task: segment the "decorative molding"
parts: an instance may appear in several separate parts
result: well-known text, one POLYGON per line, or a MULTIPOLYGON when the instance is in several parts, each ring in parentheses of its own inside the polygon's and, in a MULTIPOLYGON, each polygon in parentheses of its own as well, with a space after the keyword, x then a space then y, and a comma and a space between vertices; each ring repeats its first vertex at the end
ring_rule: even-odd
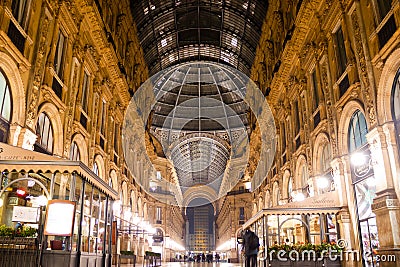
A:
POLYGON ((356 51, 356 58, 358 59, 359 71, 360 78, 362 82, 361 89, 364 100, 365 98, 366 111, 368 115, 371 125, 375 125, 377 121, 377 117, 376 110, 373 96, 372 87, 368 75, 368 71, 366 59, 364 52, 363 45, 363 41, 365 42, 362 37, 357 12, 353 12, 351 15, 351 18, 353 26, 354 38, 356 51))
POLYGON ((50 20, 47 16, 45 11, 42 11, 41 20, 41 25, 40 27, 41 31, 38 39, 39 43, 34 69, 33 80, 31 88, 30 86, 29 100, 26 118, 26 124, 30 129, 35 129, 35 124, 38 107, 38 103, 39 99, 40 89, 42 81, 43 73, 45 70, 45 55, 48 45, 47 39, 50 22, 50 20))

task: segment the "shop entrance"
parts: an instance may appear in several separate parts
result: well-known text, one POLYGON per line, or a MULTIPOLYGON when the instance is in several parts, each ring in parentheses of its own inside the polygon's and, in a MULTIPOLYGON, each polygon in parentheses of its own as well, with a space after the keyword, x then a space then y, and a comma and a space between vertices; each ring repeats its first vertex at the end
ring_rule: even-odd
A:
MULTIPOLYGON (((1 257, 0 262, 0 266, 14 266, 15 260, 18 257, 18 263, 22 266, 36 266, 39 264, 41 255, 39 246, 42 242, 42 237, 44 212, 43 209, 50 197, 49 193, 44 184, 39 180, 27 175, 11 181, 6 173, 2 173, 0 180, 1 184, 0 199, 0 218, 2 223, 0 225, 0 253, 7 256, 1 257)), ((18 174, 14 173, 14 176, 18 174)))

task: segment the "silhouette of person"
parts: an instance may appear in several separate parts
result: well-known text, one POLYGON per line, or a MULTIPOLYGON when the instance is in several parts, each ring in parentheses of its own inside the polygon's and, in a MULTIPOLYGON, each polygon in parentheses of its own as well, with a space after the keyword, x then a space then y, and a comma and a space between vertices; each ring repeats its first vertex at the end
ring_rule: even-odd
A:
POLYGON ((245 267, 257 267, 257 256, 259 247, 259 243, 258 236, 248 228, 247 228, 243 236, 243 246, 245 253, 246 258, 245 263, 245 267))

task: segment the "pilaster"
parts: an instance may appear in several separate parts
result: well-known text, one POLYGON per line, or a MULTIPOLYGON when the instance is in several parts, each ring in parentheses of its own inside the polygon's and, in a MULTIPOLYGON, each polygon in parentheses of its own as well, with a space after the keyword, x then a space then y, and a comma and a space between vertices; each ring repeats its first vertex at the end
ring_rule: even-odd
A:
POLYGON ((388 190, 377 195, 372 205, 372 209, 376 216, 377 225, 378 231, 379 245, 378 254, 382 259, 388 259, 387 261, 381 261, 379 266, 388 267, 393 267, 398 266, 398 259, 400 259, 400 231, 399 227, 400 217, 400 205, 395 193, 393 190, 388 190), (396 257, 396 261, 388 260, 391 259, 395 259, 391 257, 396 257))

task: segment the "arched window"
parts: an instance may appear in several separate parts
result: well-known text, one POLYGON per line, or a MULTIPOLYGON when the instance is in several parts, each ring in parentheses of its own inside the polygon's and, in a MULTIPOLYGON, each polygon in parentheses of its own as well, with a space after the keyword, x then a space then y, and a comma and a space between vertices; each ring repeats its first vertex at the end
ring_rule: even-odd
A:
POLYGON ((302 192, 306 198, 310 196, 308 180, 309 180, 309 177, 307 165, 305 162, 301 167, 301 177, 300 175, 301 181, 302 192))
MULTIPOLYGON (((396 74, 392 89, 391 99, 392 111, 392 116, 395 123, 395 127, 397 134, 400 130, 400 69, 399 69, 396 74)), ((400 143, 400 136, 396 135, 398 145, 400 143)), ((400 151, 400 146, 398 146, 398 147, 400 151)))
POLYGON ((288 193, 288 197, 289 201, 292 201, 293 185, 293 179, 291 176, 288 181, 288 189, 287 187, 288 193))
POLYGON ((92 170, 98 177, 99 175, 99 169, 97 163, 98 162, 94 162, 92 170))
POLYGON ((320 176, 317 179, 317 191, 318 189, 320 194, 327 192, 329 192, 335 190, 334 181, 331 168, 330 163, 332 159, 330 145, 327 141, 327 143, 323 144, 322 145, 321 151, 319 155, 319 172, 320 176))
POLYGON ((320 163, 320 172, 323 173, 327 171, 330 167, 331 157, 331 152, 330 145, 331 144, 328 143, 324 144, 321 152, 320 163))
POLYGON ((109 185, 112 189, 113 187, 113 183, 112 178, 110 175, 109 181, 109 185))
POLYGON ((2 72, 0 70, 0 142, 7 142, 7 140, 11 118, 12 102, 11 97, 11 93, 8 82, 2 72))
POLYGON ((394 120, 399 121, 400 121, 400 69, 397 73, 393 86, 392 93, 392 98, 393 116, 394 120))
POLYGON ((350 153, 356 150, 361 147, 365 144, 367 143, 366 136, 368 132, 367 125, 365 118, 363 114, 360 110, 357 110, 352 116, 350 122, 348 134, 349 144, 349 151, 350 153))
POLYGON ((274 182, 273 187, 273 206, 275 206, 279 205, 279 202, 281 198, 281 195, 279 186, 278 182, 274 182))
POLYGON ((38 137, 38 138, 35 144, 34 149, 36 151, 49 154, 52 154, 53 150, 54 141, 53 136, 53 130, 51 122, 49 118, 45 113, 41 113, 38 118, 37 124, 36 127, 36 133, 38 137))
POLYGON ((80 153, 77 143, 74 141, 71 146, 70 153, 70 160, 77 161, 81 160, 80 159, 80 153))

